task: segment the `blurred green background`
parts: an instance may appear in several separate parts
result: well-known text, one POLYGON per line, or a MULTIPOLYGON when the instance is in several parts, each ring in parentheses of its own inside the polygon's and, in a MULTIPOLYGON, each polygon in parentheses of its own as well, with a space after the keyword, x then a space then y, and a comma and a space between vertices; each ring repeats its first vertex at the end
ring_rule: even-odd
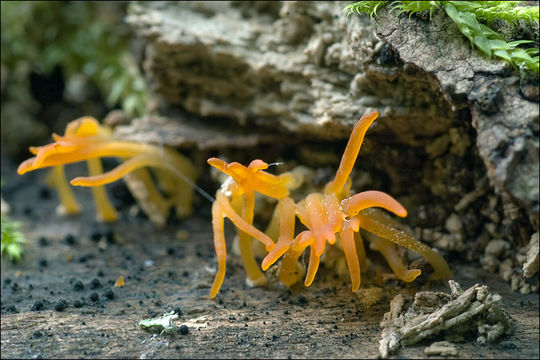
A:
POLYGON ((83 115, 93 116, 101 120, 111 109, 122 109, 127 116, 145 115, 149 94, 137 58, 142 56, 138 41, 123 20, 128 2, 50 2, 46 1, 28 2, 3 2, 1 6, 1 136, 3 154, 23 159, 29 155, 27 148, 31 145, 40 145, 50 141, 51 132, 63 133, 66 123, 83 115))

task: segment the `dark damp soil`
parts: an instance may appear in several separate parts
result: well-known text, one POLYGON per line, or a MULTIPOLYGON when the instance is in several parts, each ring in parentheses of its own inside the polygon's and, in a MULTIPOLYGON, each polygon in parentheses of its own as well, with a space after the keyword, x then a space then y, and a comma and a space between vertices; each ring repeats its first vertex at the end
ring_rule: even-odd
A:
MULTIPOLYGON (((1 269, 1 358, 340 358, 373 358, 378 356, 379 324, 393 296, 400 290, 412 292, 430 287, 449 292, 446 284, 405 285, 390 281, 384 285, 382 298, 372 304, 363 295, 366 288, 374 285, 364 278, 363 288, 356 294, 351 293, 348 280, 337 277, 333 269, 321 268, 312 286, 308 288, 298 285, 289 290, 277 284, 261 288, 248 288, 239 257, 229 251, 225 282, 215 300, 209 300, 208 295, 216 267, 212 238, 209 204, 201 202, 195 215, 182 221, 171 221, 164 229, 157 229, 144 217, 131 210, 132 202, 121 182, 107 187, 120 214, 119 220, 111 226, 97 222, 89 189, 74 189, 84 211, 78 216, 64 217, 54 213, 57 203, 56 194, 45 187, 45 171, 18 176, 15 172, 15 165, 4 158, 2 162, 3 197, 10 204, 12 218, 23 222, 23 231, 28 239, 23 260, 15 265, 2 258, 1 269), (154 317, 173 310, 180 314, 178 334, 160 335, 148 333, 137 326, 141 319, 154 317), (119 276, 125 277, 125 287, 114 287, 119 276)), ((461 265, 455 261, 451 265, 458 281, 464 289, 480 281, 502 295, 504 307, 516 321, 515 333, 498 344, 479 346, 472 341, 456 344, 460 358, 538 358, 539 319, 538 294, 522 295, 511 291, 507 283, 473 265, 461 265)), ((430 342, 424 342, 401 350, 396 357, 424 357, 424 349, 430 342)), ((78 168, 68 167, 68 178, 78 168)))

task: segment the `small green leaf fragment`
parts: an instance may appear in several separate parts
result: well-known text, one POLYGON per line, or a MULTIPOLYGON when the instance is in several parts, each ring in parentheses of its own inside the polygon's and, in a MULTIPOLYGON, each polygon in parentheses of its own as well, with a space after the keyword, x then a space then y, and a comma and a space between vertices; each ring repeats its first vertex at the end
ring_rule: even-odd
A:
POLYGON ((6 255, 10 261, 16 261, 20 260, 23 254, 23 246, 27 241, 23 234, 19 231, 20 223, 16 221, 11 220, 7 215, 3 215, 1 219, 1 251, 2 255, 6 255))
POLYGON ((145 330, 151 332, 171 334, 176 332, 176 326, 173 322, 173 320, 178 318, 178 314, 172 312, 170 313, 166 313, 159 317, 154 318, 150 319, 144 319, 139 322, 139 326, 145 330))

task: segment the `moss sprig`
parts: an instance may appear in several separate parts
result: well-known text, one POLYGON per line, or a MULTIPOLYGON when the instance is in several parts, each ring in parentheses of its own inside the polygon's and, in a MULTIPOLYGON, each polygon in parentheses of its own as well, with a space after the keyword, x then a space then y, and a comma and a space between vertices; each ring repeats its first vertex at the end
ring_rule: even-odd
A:
POLYGON ((376 15, 376 11, 386 5, 392 2, 392 11, 397 10, 399 14, 408 12, 409 16, 419 12, 429 11, 430 15, 437 9, 443 8, 446 13, 456 25, 461 33, 480 51, 487 56, 503 59, 519 69, 522 77, 527 70, 539 74, 539 48, 532 46, 524 49, 518 46, 534 43, 530 40, 519 40, 508 42, 498 33, 488 26, 495 20, 501 19, 515 26, 521 20, 529 24, 538 26, 539 16, 539 8, 535 6, 522 6, 523 2, 517 1, 396 1, 361 1, 347 6, 344 10, 349 15, 353 13, 365 13, 372 17, 376 15), (487 22, 486 25, 479 21, 487 22))
POLYGON ((478 49, 486 55, 491 58, 492 56, 500 58, 518 67, 520 71, 529 70, 539 73, 539 67, 538 48, 521 49, 516 46, 533 42, 529 40, 519 40, 510 42, 506 42, 501 35, 487 26, 479 22, 474 12, 461 11, 455 6, 454 2, 449 1, 444 3, 444 8, 448 16, 454 21, 461 33, 467 37, 478 49))
POLYGON ((15 262, 20 260, 23 254, 23 246, 27 241, 23 233, 19 231, 20 226, 20 222, 15 221, 11 219, 6 215, 3 215, 1 219, 1 253, 3 256, 7 256, 9 260, 15 262))
MULTIPOLYGON (((524 2, 516 1, 450 1, 456 7, 457 11, 473 12, 478 19, 490 22, 499 19, 504 20, 514 25, 516 25, 520 19, 530 24, 531 23, 539 20, 539 8, 536 6, 520 6, 524 2)), ((443 3, 450 2, 448 1, 443 1, 443 3)))
POLYGON ((359 15, 364 13, 368 14, 371 18, 376 14, 377 10, 385 5, 389 1, 359 1, 361 2, 354 3, 349 5, 344 8, 344 11, 346 11, 348 16, 354 13, 356 13, 359 15))
POLYGON ((434 10, 440 7, 440 1, 402 1, 400 2, 396 2, 393 4, 392 11, 398 11, 398 15, 405 13, 409 13, 409 17, 419 12, 429 11, 430 19, 434 10))

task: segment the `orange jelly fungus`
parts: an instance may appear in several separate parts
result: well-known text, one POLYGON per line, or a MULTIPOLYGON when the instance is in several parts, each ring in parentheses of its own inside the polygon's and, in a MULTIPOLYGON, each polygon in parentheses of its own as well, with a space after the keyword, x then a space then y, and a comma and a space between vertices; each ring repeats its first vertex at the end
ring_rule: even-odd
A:
POLYGON ((398 278, 409 283, 421 274, 421 269, 409 269, 401 261, 396 244, 416 252, 428 260, 434 268, 434 278, 450 278, 452 274, 444 258, 433 250, 397 228, 394 220, 376 208, 382 208, 400 217, 407 217, 407 211, 400 203, 388 194, 378 191, 366 191, 351 195, 349 190, 351 182, 349 177, 361 147, 366 131, 378 116, 378 112, 371 112, 360 119, 353 129, 334 179, 326 185, 323 193, 313 193, 297 203, 289 196, 289 188, 295 177, 290 172, 277 176, 263 171, 269 166, 261 160, 255 160, 247 167, 235 162, 229 164, 217 158, 208 159, 208 163, 230 176, 217 193, 212 209, 214 240, 218 262, 218 271, 210 293, 211 298, 215 297, 224 280, 226 251, 223 221, 225 217, 229 218, 237 228, 240 236, 242 257, 250 280, 261 276, 249 247, 252 237, 264 244, 267 254, 261 265, 264 272, 281 257, 280 281, 288 286, 298 281, 300 276, 298 260, 306 248, 310 247, 308 268, 304 282, 305 286, 311 285, 318 270, 320 258, 326 247, 326 243, 333 245, 339 241, 344 252, 350 274, 352 291, 357 291, 361 283, 361 265, 365 264, 365 252, 360 230, 364 230, 376 236, 370 241, 372 249, 380 251, 398 278), (279 200, 274 214, 279 224, 279 234, 274 239, 253 227, 254 191, 279 200), (296 235, 294 230, 296 216, 307 229, 296 235))
POLYGON ((67 213, 77 213, 79 208, 73 195, 67 185, 63 169, 64 165, 86 160, 90 177, 78 177, 70 181, 71 185, 93 187, 93 193, 99 217, 105 221, 114 221, 118 215, 108 200, 103 185, 116 181, 130 173, 141 181, 146 188, 148 196, 147 201, 153 204, 149 209, 160 212, 161 219, 165 219, 171 206, 175 206, 177 214, 187 215, 191 214, 191 202, 193 190, 185 180, 192 182, 195 178, 197 173, 190 160, 171 149, 154 145, 127 141, 121 141, 114 138, 110 129, 99 124, 97 120, 91 117, 83 117, 68 123, 64 136, 53 134, 54 143, 38 147, 31 147, 30 150, 35 156, 21 163, 17 171, 21 175, 34 170, 47 167, 54 167, 52 181, 58 190, 63 205, 67 213), (153 184, 149 173, 142 167, 154 167, 161 185, 169 191, 169 198, 165 200, 153 184), (101 157, 117 157, 125 161, 104 174, 101 162, 101 157))

